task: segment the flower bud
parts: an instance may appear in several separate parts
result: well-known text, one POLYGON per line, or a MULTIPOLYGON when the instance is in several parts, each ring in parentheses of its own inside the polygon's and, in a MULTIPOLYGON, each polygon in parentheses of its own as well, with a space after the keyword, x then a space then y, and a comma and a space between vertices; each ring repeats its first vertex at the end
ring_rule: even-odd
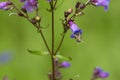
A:
POLYGON ((68 17, 70 13, 68 12, 64 12, 64 17, 67 18, 68 17))
POLYGON ((39 22, 41 21, 41 18, 38 16, 36 16, 35 19, 38 23, 39 22))
POLYGON ((20 12, 19 11, 18 16, 23 17, 24 17, 24 14, 20 12))
POLYGON ((61 63, 59 67, 62 68, 67 68, 71 66, 71 64, 69 62, 65 61, 61 63))
POLYGON ((73 11, 73 9, 71 7, 70 10, 69 8, 67 12, 71 14, 73 11))
POLYGON ((24 8, 20 9, 25 13, 27 13, 27 10, 24 8))
POLYGON ((80 7, 80 9, 83 9, 87 6, 85 4, 81 4, 80 7))
POLYGON ((36 24, 37 22, 35 18, 34 18, 31 20, 32 24, 36 24))
POLYGON ((75 6, 75 8, 79 8, 79 7, 81 3, 79 2, 77 2, 75 6))

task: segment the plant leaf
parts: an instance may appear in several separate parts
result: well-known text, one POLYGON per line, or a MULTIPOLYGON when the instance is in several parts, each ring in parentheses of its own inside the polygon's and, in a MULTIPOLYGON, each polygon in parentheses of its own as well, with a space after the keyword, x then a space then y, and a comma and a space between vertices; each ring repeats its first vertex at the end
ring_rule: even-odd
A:
POLYGON ((35 50, 30 50, 28 49, 27 51, 32 54, 37 55, 42 55, 40 56, 48 55, 50 53, 48 52, 43 52, 35 50))
POLYGON ((67 61, 71 61, 73 59, 70 57, 66 57, 58 54, 55 56, 53 57, 56 58, 67 61))

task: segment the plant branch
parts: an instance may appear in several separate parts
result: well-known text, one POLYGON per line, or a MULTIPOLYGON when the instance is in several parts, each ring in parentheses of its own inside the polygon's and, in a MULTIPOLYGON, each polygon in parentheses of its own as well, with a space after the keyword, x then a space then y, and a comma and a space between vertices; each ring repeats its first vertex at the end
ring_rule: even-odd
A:
POLYGON ((56 5, 58 1, 59 0, 56 0, 53 7, 55 10, 56 5))
POLYGON ((28 21, 34 25, 39 31, 39 33, 40 33, 44 43, 46 47, 50 54, 51 54, 51 52, 49 48, 45 38, 43 33, 41 29, 40 30, 40 23, 38 23, 39 25, 37 27, 37 25, 32 23, 30 19, 27 17, 25 17, 28 21))
MULTIPOLYGON (((40 23, 39 21, 38 25, 32 23, 32 22, 27 13, 25 14, 27 15, 22 16, 29 21, 29 22, 33 24, 33 26, 35 26, 39 31, 43 40, 46 47, 50 54, 51 54, 51 52, 46 41, 46 40, 42 31, 40 28, 40 23)), ((19 12, 22 13, 16 6, 12 1, 13 6, 18 12, 19 14, 19 12)), ((36 11, 36 15, 38 16, 38 8, 36 11)))
MULTIPOLYGON (((43 33, 41 29, 39 29, 39 31, 41 35, 45 45, 50 54, 51 54, 51 52, 49 48, 45 38, 43 33)), ((40 24, 39 22, 39 26, 40 28, 40 24)))
MULTIPOLYGON (((82 12, 86 7, 87 6, 90 4, 90 0, 88 0, 85 4, 84 8, 80 11, 82 12)), ((70 19, 74 18, 73 19, 75 18, 77 13, 75 12, 70 18, 70 19)))
POLYGON ((55 52, 55 56, 59 50, 60 49, 64 39, 65 35, 66 34, 62 35, 62 37, 58 47, 56 51, 55 52))

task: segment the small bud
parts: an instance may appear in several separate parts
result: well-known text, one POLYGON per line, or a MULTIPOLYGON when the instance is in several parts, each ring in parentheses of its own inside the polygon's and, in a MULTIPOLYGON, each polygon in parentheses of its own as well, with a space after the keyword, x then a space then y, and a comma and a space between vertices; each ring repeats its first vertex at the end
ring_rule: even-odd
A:
POLYGON ((79 8, 79 7, 81 3, 79 2, 77 2, 75 6, 75 8, 79 8))
POLYGON ((64 17, 67 18, 68 17, 70 13, 68 12, 64 12, 64 17))
POLYGON ((24 14, 20 12, 17 14, 22 17, 24 16, 24 14))
POLYGON ((85 4, 81 4, 80 7, 80 9, 83 9, 87 6, 85 4))
POLYGON ((27 13, 27 10, 24 8, 20 9, 25 13, 27 13))
POLYGON ((35 18, 34 18, 30 21, 34 24, 38 23, 37 22, 35 18))
POLYGON ((71 66, 71 64, 69 62, 65 61, 63 62, 58 66, 61 68, 67 68, 71 66))
POLYGON ((69 9, 65 12, 64 13, 64 17, 67 18, 73 11, 73 9, 71 8, 69 9))
POLYGON ((69 8, 67 12, 71 14, 73 11, 73 9, 71 7, 70 10, 69 8))
POLYGON ((36 21, 40 22, 41 20, 42 19, 38 16, 36 16, 35 19, 36 21))
POLYGON ((78 12, 75 14, 76 16, 80 15, 84 15, 84 13, 82 12, 78 12))
POLYGON ((12 5, 13 3, 12 2, 8 2, 8 5, 12 5))

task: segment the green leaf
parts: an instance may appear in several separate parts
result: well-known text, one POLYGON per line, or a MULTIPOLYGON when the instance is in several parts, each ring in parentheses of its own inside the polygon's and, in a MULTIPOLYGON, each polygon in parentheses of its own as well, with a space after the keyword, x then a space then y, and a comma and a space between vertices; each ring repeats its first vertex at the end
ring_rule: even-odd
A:
POLYGON ((58 54, 55 56, 53 57, 56 58, 67 61, 71 61, 73 59, 70 57, 66 57, 58 54))
POLYGON ((48 55, 50 53, 48 52, 43 52, 34 50, 30 50, 28 49, 27 51, 32 54, 37 55, 42 55, 40 56, 48 55))

